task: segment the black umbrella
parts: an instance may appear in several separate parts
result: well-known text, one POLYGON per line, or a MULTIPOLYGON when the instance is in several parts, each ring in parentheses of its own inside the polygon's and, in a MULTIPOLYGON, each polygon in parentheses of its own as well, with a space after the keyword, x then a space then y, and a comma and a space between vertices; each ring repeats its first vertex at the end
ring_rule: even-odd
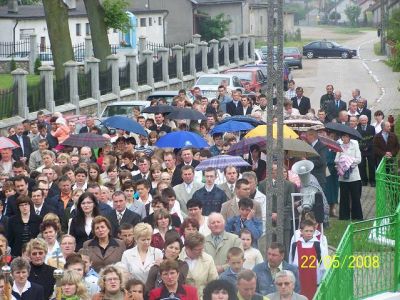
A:
POLYGON ((219 124, 224 123, 230 121, 234 121, 245 122, 250 124, 256 127, 259 125, 264 125, 266 124, 264 121, 258 120, 254 118, 249 116, 245 116, 237 115, 238 116, 233 116, 225 118, 218 123, 219 124))
POLYGON ((161 104, 163 105, 149 106, 147 107, 142 110, 142 113, 151 113, 155 114, 160 113, 169 113, 173 112, 175 108, 169 105, 167 105, 161 104))
POLYGON ((192 120, 205 120, 207 119, 205 115, 198 111, 193 109, 185 108, 175 108, 174 111, 167 115, 168 119, 192 120))
POLYGON ((339 123, 331 122, 326 124, 325 123, 325 128, 328 130, 336 132, 340 134, 347 134, 353 138, 358 139, 362 139, 362 137, 360 133, 355 129, 350 127, 350 126, 339 123))

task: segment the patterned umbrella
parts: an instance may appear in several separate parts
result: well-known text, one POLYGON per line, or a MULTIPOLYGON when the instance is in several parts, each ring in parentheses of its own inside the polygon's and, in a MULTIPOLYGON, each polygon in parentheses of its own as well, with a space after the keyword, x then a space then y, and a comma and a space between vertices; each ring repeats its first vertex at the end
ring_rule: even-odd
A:
POLYGON ((100 148, 104 146, 104 145, 110 141, 106 138, 101 135, 90 133, 82 133, 80 134, 72 135, 65 140, 62 144, 62 145, 75 147, 82 147, 86 146, 92 148, 100 148))
POLYGON ((219 156, 212 157, 201 162, 195 169, 196 171, 200 171, 205 170, 208 168, 223 169, 228 166, 233 166, 238 167, 249 166, 251 165, 242 158, 238 156, 224 155, 217 155, 219 156))
POLYGON ((19 148, 20 146, 12 140, 6 137, 0 137, 0 149, 12 148, 11 149, 19 148))
POLYGON ((342 149, 339 143, 336 141, 325 136, 319 135, 318 134, 318 138, 322 144, 324 144, 326 147, 335 152, 342 152, 342 149))
POLYGON ((229 148, 228 153, 230 155, 242 155, 250 152, 250 147, 255 144, 259 145, 261 149, 265 149, 266 147, 266 138, 262 137, 251 137, 253 138, 248 138, 240 140, 239 142, 234 144, 229 148))
POLYGON ((155 146, 162 148, 183 148, 187 147, 200 148, 204 148, 209 147, 208 143, 198 134, 187 131, 177 131, 169 133, 162 137, 156 142, 155 146))

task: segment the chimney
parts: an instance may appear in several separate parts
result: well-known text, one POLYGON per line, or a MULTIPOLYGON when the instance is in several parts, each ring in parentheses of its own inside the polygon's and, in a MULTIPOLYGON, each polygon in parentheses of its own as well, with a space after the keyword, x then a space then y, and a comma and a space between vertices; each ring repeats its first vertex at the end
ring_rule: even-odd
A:
POLYGON ((64 0, 64 2, 68 7, 69 10, 76 9, 76 0, 64 0))
POLYGON ((18 1, 16 0, 8 0, 8 13, 13 14, 17 14, 18 12, 18 1))

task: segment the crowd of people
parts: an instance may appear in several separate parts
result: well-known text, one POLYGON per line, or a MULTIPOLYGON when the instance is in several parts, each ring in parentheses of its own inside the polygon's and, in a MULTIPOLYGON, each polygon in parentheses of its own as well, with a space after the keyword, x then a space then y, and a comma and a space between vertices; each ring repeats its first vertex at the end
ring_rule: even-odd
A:
MULTIPOLYGON (((192 108, 206 115, 205 121, 171 120, 163 112, 144 116, 136 109, 131 116, 148 132, 147 136, 117 130, 115 136, 106 135, 90 115, 81 127, 72 119, 57 112, 49 117, 39 111, 35 120, 27 120, 8 130, 8 137, 20 147, 0 149, 0 174, 1 191, 0 208, 0 241, 1 263, 10 265, 12 277, 0 273, 0 295, 12 294, 13 299, 47 300, 61 295, 62 299, 152 299, 312 299, 326 269, 324 265, 328 243, 313 212, 303 212, 297 228, 292 228, 290 239, 283 244, 277 243, 265 244, 266 220, 271 217, 274 224, 278 218, 275 199, 272 216, 267 216, 265 149, 255 144, 243 158, 249 162, 249 167, 226 166, 223 170, 208 168, 203 171, 195 170, 199 163, 213 156, 229 153, 230 147, 244 137, 242 133, 210 133, 219 121, 230 116, 245 115, 266 122, 268 98, 262 94, 242 94, 240 90, 230 91, 222 84, 215 99, 206 99, 198 88, 193 90, 190 98, 182 89, 171 105, 192 108), (208 142, 210 148, 198 149, 187 147, 179 149, 158 148, 157 140, 171 131, 189 130, 196 132, 208 142), (101 134, 109 140, 102 148, 64 146, 63 142, 71 136, 80 133, 101 134), (53 275, 56 269, 65 270, 57 281, 53 275), (304 255, 315 258, 302 262, 304 255)), ((306 158, 287 158, 288 163, 284 169, 285 208, 292 209, 291 193, 298 191, 302 184, 290 169, 295 160, 306 159, 313 163, 312 178, 321 189, 330 206, 329 216, 341 219, 363 220, 361 198, 363 185, 375 186, 374 171, 382 158, 393 159, 400 148, 393 130, 393 121, 387 122, 382 111, 371 112, 359 90, 354 90, 350 101, 343 100, 340 91, 328 84, 317 110, 292 79, 285 94, 284 118, 301 115, 326 123, 337 122, 356 129, 363 138, 357 141, 347 133, 329 132, 322 128, 309 130, 302 136, 320 155, 306 158), (341 151, 335 152, 321 141, 320 136, 327 136, 340 143, 341 151), (340 197, 339 216, 335 211, 340 197)), ((279 170, 274 162, 271 175, 274 182, 279 170)), ((166 104, 165 99, 151 101, 151 105, 166 104)))

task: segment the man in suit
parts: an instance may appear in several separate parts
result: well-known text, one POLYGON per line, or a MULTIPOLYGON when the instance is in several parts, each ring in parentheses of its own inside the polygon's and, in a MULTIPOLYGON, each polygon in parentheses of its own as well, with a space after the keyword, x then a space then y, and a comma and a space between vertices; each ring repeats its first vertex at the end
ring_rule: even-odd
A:
POLYGON ((211 233, 205 237, 204 251, 213 257, 218 273, 221 274, 227 267, 226 260, 227 262, 227 253, 230 248, 234 247, 238 247, 242 249, 242 244, 240 238, 236 235, 225 231, 225 220, 223 216, 219 213, 215 213, 209 214, 208 222, 211 233))
POLYGON ((16 128, 16 134, 12 135, 10 139, 17 143, 20 147, 13 149, 13 159, 17 161, 21 160, 21 161, 25 162, 29 161, 30 154, 32 153, 32 148, 31 143, 29 137, 23 134, 24 132, 24 128, 22 124, 18 124, 16 128))
POLYGON ((112 228, 112 233, 113 237, 118 237, 118 230, 121 224, 125 223, 130 224, 134 226, 141 221, 141 216, 132 211, 127 208, 127 200, 124 192, 120 191, 116 191, 112 196, 113 205, 114 209, 105 217, 110 221, 112 228))
POLYGON ((334 100, 329 102, 328 102, 326 110, 327 116, 327 120, 330 122, 338 117, 340 111, 345 110, 347 110, 347 105, 345 101, 341 100, 342 94, 341 96, 341 91, 337 90, 334 93, 334 100))
POLYGON ((43 191, 38 187, 36 187, 32 190, 31 197, 33 204, 33 209, 35 213, 43 218, 47 213, 53 213, 58 214, 56 209, 50 204, 45 202, 43 191))
POLYGON ((198 190, 194 193, 192 199, 195 199, 201 201, 203 205, 203 214, 206 216, 213 212, 220 212, 222 205, 227 199, 225 193, 219 188, 215 185, 216 175, 216 168, 207 168, 204 172, 206 183, 205 181, 205 186, 198 190))
POLYGON ((296 90, 296 97, 294 97, 291 99, 293 104, 293 108, 294 108, 298 109, 301 115, 306 115, 309 111, 311 107, 310 100, 308 97, 304 97, 303 94, 304 92, 302 87, 297 87, 296 90))
POLYGON ((241 96, 241 92, 236 90, 235 90, 233 91, 232 92, 232 101, 226 104, 226 112, 232 116, 233 116, 237 115, 241 107, 242 109, 241 96))
POLYGON ((174 186, 173 188, 176 195, 176 198, 180 205, 182 213, 188 215, 186 204, 192 197, 194 193, 198 190, 203 187, 203 183, 195 182, 194 179, 194 172, 195 172, 193 167, 189 165, 186 165, 181 168, 181 177, 183 181, 182 183, 174 186))
POLYGON ((240 108, 239 105, 237 108, 236 115, 251 115, 252 111, 251 101, 247 95, 241 95, 241 99, 240 103, 242 104, 240 108))
POLYGON ((312 169, 311 174, 315 176, 322 189, 325 190, 326 180, 326 156, 327 150, 326 146, 319 141, 317 131, 311 128, 306 134, 306 139, 309 144, 315 149, 319 156, 311 156, 307 158, 309 160, 313 162, 314 166, 313 171, 312 169))
POLYGON ((274 284, 274 275, 278 272, 282 270, 287 270, 292 271, 295 276, 296 280, 294 291, 298 293, 300 290, 298 271, 297 267, 288 263, 284 261, 285 251, 284 246, 281 244, 273 241, 267 250, 267 261, 256 265, 253 269, 257 276, 257 292, 262 295, 270 294, 276 292, 276 287, 274 284))
POLYGON ((227 196, 227 199, 233 199, 235 196, 235 185, 238 178, 238 172, 235 166, 226 166, 224 170, 224 175, 226 180, 225 183, 219 185, 219 188, 223 190, 227 196))
MULTIPOLYGON (((199 163, 199 161, 195 160, 193 157, 193 152, 192 148, 183 148, 181 151, 181 156, 182 162, 176 166, 176 168, 179 172, 184 165, 189 165, 193 167, 194 169, 199 163)), ((183 182, 181 177, 179 177, 179 180, 177 179, 174 181, 179 184, 183 182)))
POLYGON ((58 141, 57 138, 53 137, 48 131, 48 128, 46 124, 44 123, 39 123, 38 126, 39 133, 32 141, 32 150, 35 151, 39 149, 39 142, 44 139, 47 140, 48 144, 48 149, 52 149, 58 145, 58 141))
POLYGON ((181 174, 180 170, 176 167, 176 158, 175 154, 171 151, 164 152, 163 159, 166 169, 164 169, 164 172, 168 172, 170 174, 171 178, 171 186, 173 187, 181 183, 182 177, 181 179, 181 174))
POLYGON ((363 185, 366 186, 369 182, 372 187, 376 186, 375 185, 375 159, 373 151, 373 141, 375 134, 375 128, 368 124, 369 119, 368 119, 367 115, 360 115, 359 120, 359 124, 357 128, 358 132, 361 134, 362 138, 359 142, 359 145, 361 153, 361 162, 358 167, 359 167, 360 174, 363 185), (367 163, 368 165, 368 174, 367 171, 367 163))
POLYGON ((371 121, 372 113, 370 112, 372 111, 367 108, 366 107, 366 99, 362 98, 357 102, 357 110, 360 116, 362 115, 366 115, 368 118, 368 125, 370 125, 371 121))
MULTIPOLYGON (((223 204, 221 210, 221 215, 227 220, 230 218, 239 214, 239 208, 238 203, 240 199, 245 198, 250 198, 250 185, 247 179, 240 179, 236 181, 235 190, 235 197, 228 201, 223 204)), ((253 200, 254 205, 253 208, 255 217, 261 220, 262 218, 262 214, 261 205, 257 202, 253 200)))
POLYGON ((158 113, 156 114, 155 115, 155 124, 149 128, 151 131, 155 131, 158 133, 162 132, 170 133, 171 131, 171 127, 167 125, 164 124, 164 116, 162 113, 158 113))
POLYGON ((385 122, 382 129, 381 133, 376 134, 373 140, 375 157, 376 161, 376 166, 378 166, 382 158, 385 157, 389 159, 393 159, 396 157, 399 150, 399 144, 397 136, 391 132, 391 126, 390 122, 385 122))
POLYGON ((5 206, 6 215, 9 217, 16 215, 19 213, 16 203, 17 198, 21 195, 26 196, 30 196, 28 188, 28 178, 22 175, 17 175, 19 176, 14 177, 14 182, 15 188, 17 193, 15 195, 8 197, 5 206))
POLYGON ((133 176, 132 180, 135 182, 141 179, 145 179, 146 180, 151 184, 150 167, 150 163, 149 159, 145 157, 142 157, 137 160, 138 167, 140 172, 137 175, 133 176))
POLYGON ((82 127, 79 131, 79 133, 90 133, 93 127, 95 127, 95 121, 93 117, 89 116, 87 116, 86 121, 86 126, 82 127))

